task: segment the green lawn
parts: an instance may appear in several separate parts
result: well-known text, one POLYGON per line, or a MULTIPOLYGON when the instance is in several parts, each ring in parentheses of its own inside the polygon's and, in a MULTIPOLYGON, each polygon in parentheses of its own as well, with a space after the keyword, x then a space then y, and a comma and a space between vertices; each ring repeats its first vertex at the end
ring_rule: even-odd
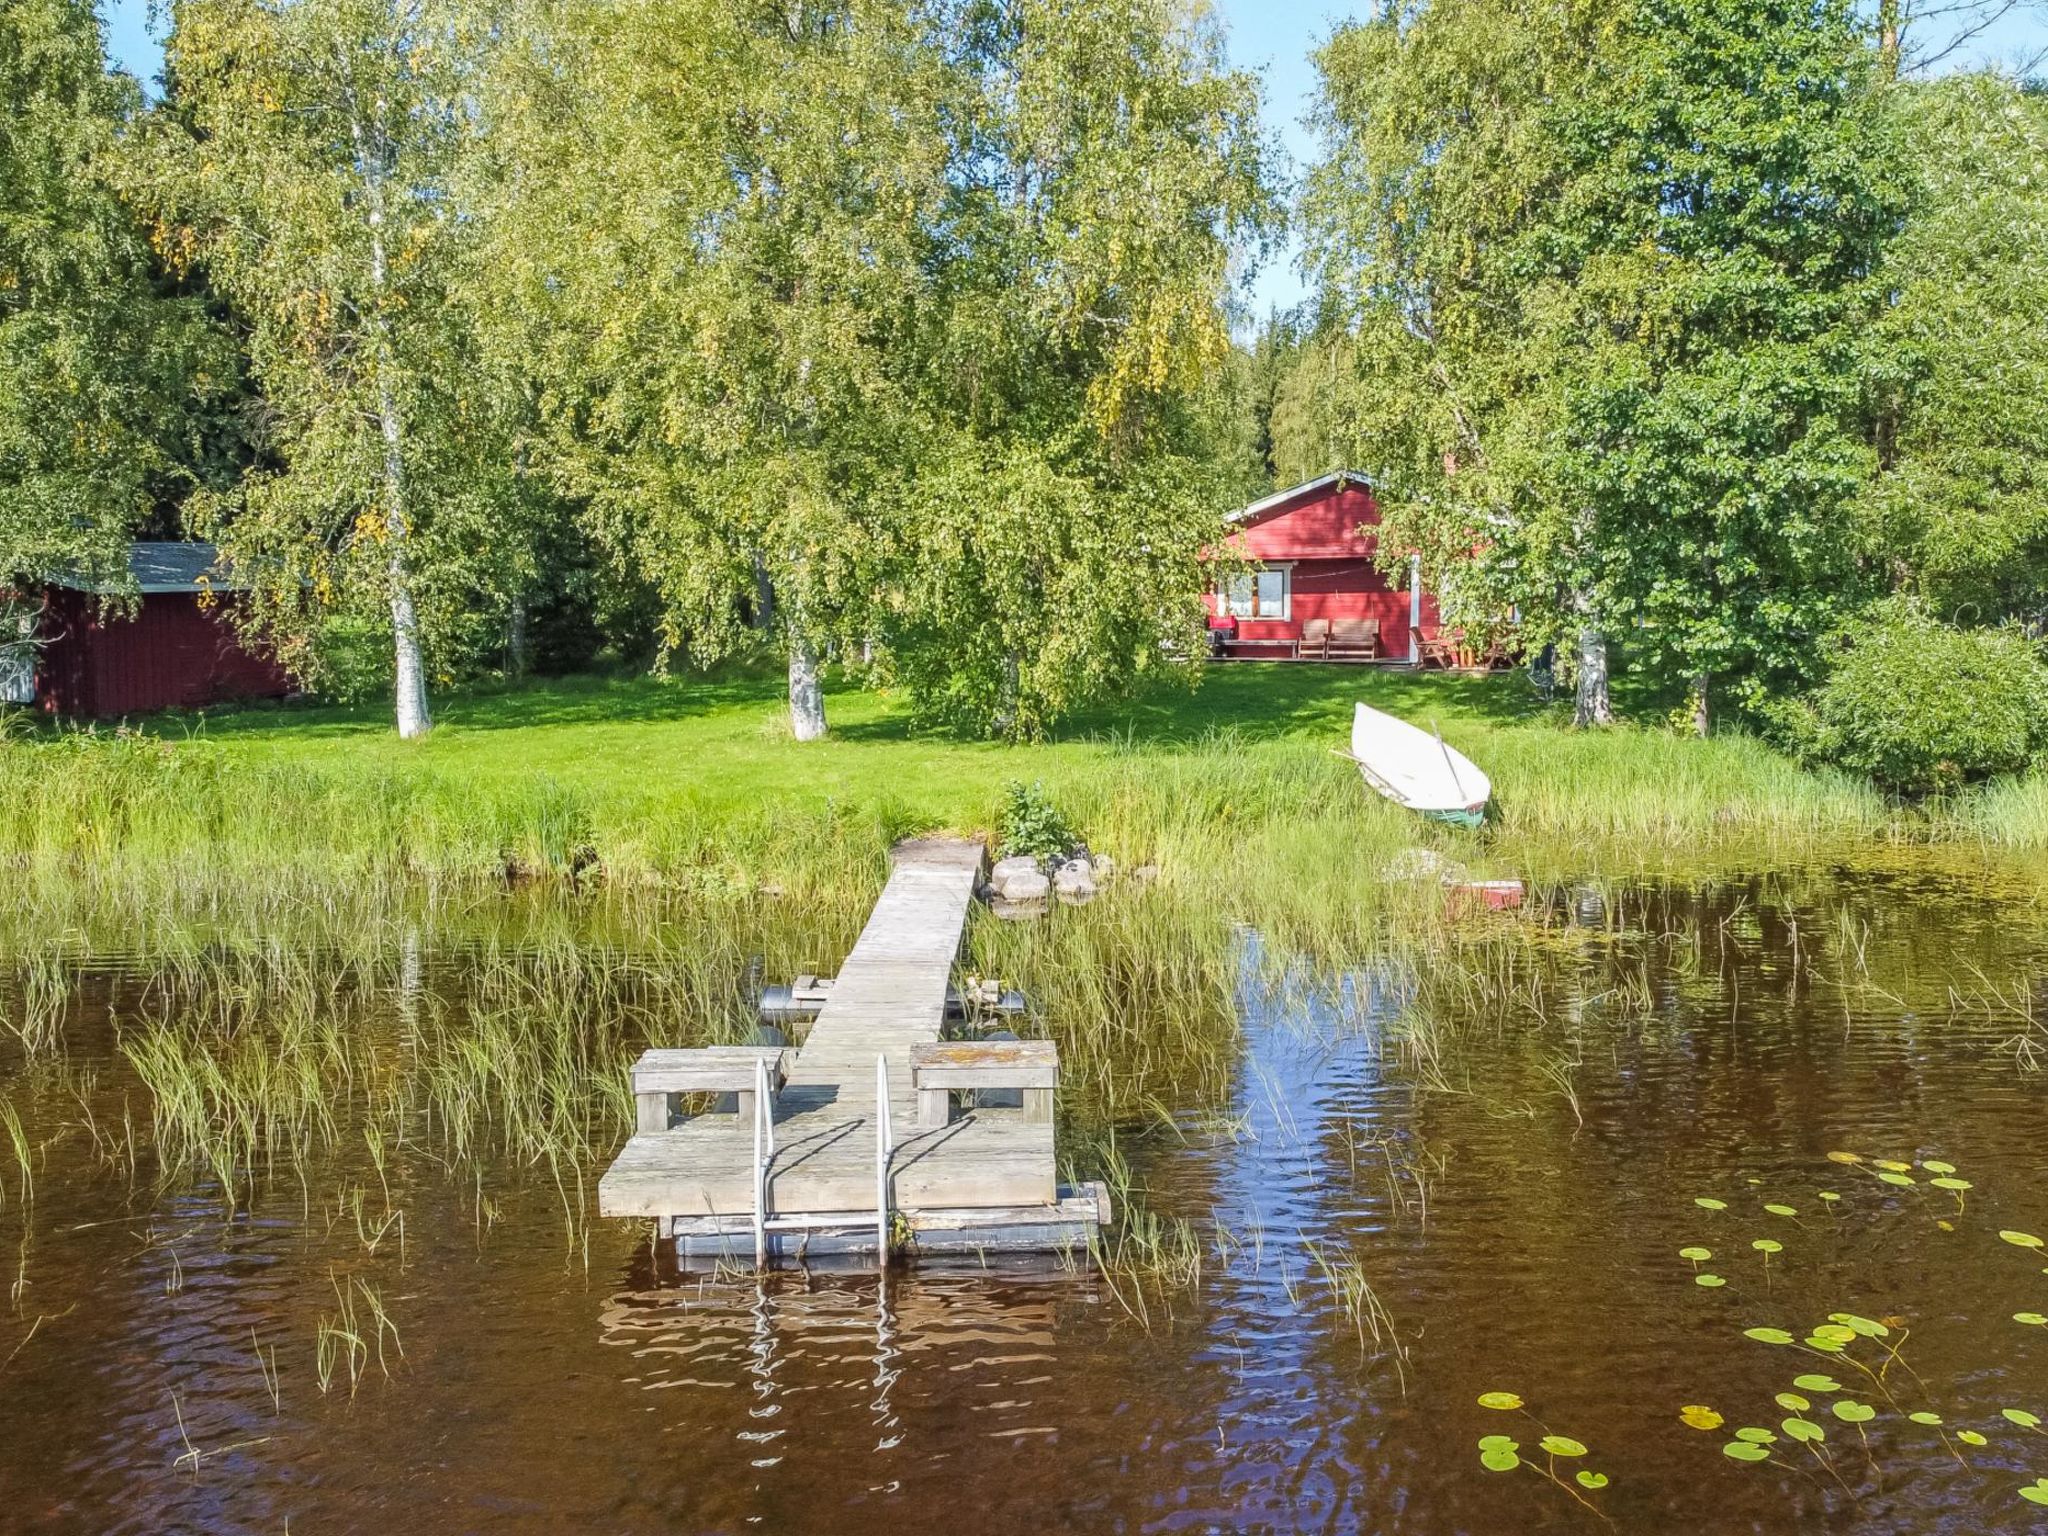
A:
POLYGON ((1355 699, 1420 720, 1435 719, 1455 738, 1460 726, 1534 725, 1540 702, 1518 674, 1476 679, 1351 667, 1241 664, 1212 668, 1198 691, 1168 687, 1074 720, 1049 743, 1016 747, 913 731, 902 698, 849 686, 828 693, 829 739, 801 746, 788 736, 781 677, 723 679, 571 678, 438 701, 436 730, 421 743, 397 740, 385 707, 255 710, 206 718, 162 717, 148 728, 173 739, 202 740, 233 759, 254 764, 428 770, 481 786, 505 786, 542 777, 595 797, 666 798, 682 792, 711 804, 779 802, 807 808, 888 800, 940 825, 983 820, 1007 779, 1043 779, 1054 785, 1132 747, 1167 754, 1214 751, 1221 733, 1254 754, 1280 746, 1343 747, 1355 699))

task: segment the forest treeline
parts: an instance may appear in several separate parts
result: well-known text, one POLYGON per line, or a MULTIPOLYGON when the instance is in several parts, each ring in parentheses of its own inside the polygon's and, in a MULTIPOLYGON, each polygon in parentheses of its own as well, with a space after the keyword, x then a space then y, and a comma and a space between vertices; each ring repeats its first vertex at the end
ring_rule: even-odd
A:
POLYGON ((1420 0, 1334 27, 1318 47, 1314 163, 1290 168, 1260 124, 1261 80, 1231 65, 1217 20, 1191 0, 173 0, 155 90, 110 70, 88 0, 5 0, 0 41, 0 584, 81 571, 118 593, 135 535, 213 538, 248 588, 236 617, 315 690, 393 696, 402 733, 426 729, 431 687, 532 664, 707 664, 768 647, 787 662, 797 733, 824 730, 820 667, 833 658, 908 692, 925 718, 977 733, 1032 735, 1080 704, 1198 659, 1205 557, 1223 511, 1268 488, 1346 467, 1372 476, 1391 562, 1419 549, 1452 624, 1517 632, 1575 690, 1582 722, 1608 719, 1611 666, 1704 729, 1724 710, 1907 789, 2023 765, 2048 743, 2048 681, 2037 647, 2048 587, 2048 97, 2009 72, 1937 72, 1911 15, 1817 0, 1420 0), (1301 309, 1254 323, 1248 280, 1291 229, 1314 283, 1301 309), (1945 711, 1940 740, 1883 738, 1945 711))

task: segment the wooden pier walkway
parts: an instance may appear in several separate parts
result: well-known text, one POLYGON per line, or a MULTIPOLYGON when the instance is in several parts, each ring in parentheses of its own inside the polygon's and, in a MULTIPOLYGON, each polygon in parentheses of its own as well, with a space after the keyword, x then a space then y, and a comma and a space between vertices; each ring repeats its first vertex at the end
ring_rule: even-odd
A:
MULTIPOLYGON (((774 1153, 758 1180, 750 1093, 740 1114, 701 1114, 673 1125, 667 1095, 642 1094, 642 1124, 599 1183, 600 1209, 605 1216, 655 1218, 684 1252, 740 1253, 754 1247, 757 1216, 773 1236, 771 1252, 874 1250, 883 1199, 898 1233, 922 1248, 1051 1248, 1085 1244, 1088 1230, 1108 1217, 1107 1198, 1098 1185, 1074 1193, 1057 1187, 1052 1116, 1017 1110, 970 1109, 944 1125, 920 1124, 916 1072, 940 1070, 913 1057, 940 1041, 952 971, 985 853, 979 843, 938 839, 899 846, 886 887, 800 1048, 781 1054, 788 1075, 779 1095, 771 1094, 774 1153), (884 1064, 888 1088, 886 1196, 878 1186, 878 1060, 884 1064)), ((686 1081, 660 1072, 690 1062, 711 1068, 759 1052, 649 1052, 636 1070, 636 1086, 686 1081)))

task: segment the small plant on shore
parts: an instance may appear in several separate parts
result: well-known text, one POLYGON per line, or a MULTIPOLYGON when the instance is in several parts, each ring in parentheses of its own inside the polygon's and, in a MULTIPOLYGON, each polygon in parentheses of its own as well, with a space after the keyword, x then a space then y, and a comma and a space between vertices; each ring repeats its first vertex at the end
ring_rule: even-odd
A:
POLYGON ((1052 801, 1041 780, 1028 785, 1014 780, 1006 786, 1004 802, 998 823, 999 846, 1003 855, 1020 855, 1043 860, 1061 857, 1072 851, 1081 840, 1052 801))

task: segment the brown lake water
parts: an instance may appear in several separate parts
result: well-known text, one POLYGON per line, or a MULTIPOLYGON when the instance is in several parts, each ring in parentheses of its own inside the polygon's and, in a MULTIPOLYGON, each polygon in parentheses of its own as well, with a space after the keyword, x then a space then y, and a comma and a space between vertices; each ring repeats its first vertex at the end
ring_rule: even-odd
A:
MULTIPOLYGON (((353 1126, 305 1169, 278 1164, 231 1215, 215 1182, 94 1155, 126 1113, 146 1148, 149 1097, 117 1047, 115 1025, 146 991, 147 962, 97 963, 69 978, 61 1050, 30 1064, 9 1044, 0 1089, 32 1146, 33 1191, 0 1154, 0 1528, 12 1532, 782 1532, 1237 1531, 2005 1532, 2048 1528, 2048 1510, 2018 1492, 2048 1472, 2048 1434, 2002 1413, 2048 1417, 2048 1325, 2048 1255, 1998 1234, 2048 1234, 2048 919, 2027 900, 1988 896, 1970 873, 1906 868, 1610 893, 1557 890, 1521 917, 1578 957, 1484 1017, 1436 1017, 1443 1038, 1421 1049, 1407 979, 1365 973, 1322 985, 1246 961, 1232 1099, 1122 1142, 1151 1211, 1193 1223, 1205 1252, 1199 1279, 1173 1287, 1053 1264, 751 1275, 677 1272, 637 1228, 594 1219, 594 1185, 544 1165, 477 1172, 430 1141, 382 1153, 353 1126), (1840 1354, 1799 1344, 1835 1312, 1884 1325, 1840 1354), (1385 1308, 1380 1343, 1342 1300, 1357 1276, 1385 1308), (1724 1453, 1742 1426, 1774 1432, 1761 1463, 1724 1453), (1478 1440, 1510 1436, 1525 1464, 1486 1470, 1478 1440), (1586 1456, 1546 1456, 1546 1431, 1584 1444, 1586 1456), (1689 1404, 1725 1419, 1708 1431, 1681 1421, 1689 1404), (1788 1417, 1821 1429, 1812 1449, 1791 1438, 1788 1417), (1480 1407, 1486 1392, 1517 1394, 1522 1411, 1480 1407), (1810 1372, 1836 1379, 1839 1393, 1792 1386, 1810 1372), (1790 1345, 1745 1338, 1753 1327, 1787 1329, 1790 1345)), ((425 956, 422 987, 460 977, 463 951, 425 956)), ((371 1070, 403 1070, 403 1011, 387 1010, 392 1054, 371 1070)))

